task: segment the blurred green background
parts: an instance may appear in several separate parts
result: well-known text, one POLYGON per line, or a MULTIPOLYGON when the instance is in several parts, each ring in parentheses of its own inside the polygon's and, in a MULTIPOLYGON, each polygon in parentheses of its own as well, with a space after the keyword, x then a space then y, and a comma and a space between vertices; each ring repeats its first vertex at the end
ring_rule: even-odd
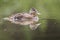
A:
POLYGON ((60 0, 0 0, 0 40, 60 40, 60 0), (41 15, 38 17, 43 19, 39 19, 41 20, 39 22, 42 24, 35 30, 29 30, 31 29, 27 26, 23 26, 14 24, 7 21, 3 20, 4 17, 9 17, 7 16, 11 15, 15 13, 24 12, 28 12, 31 7, 32 9, 32 7, 36 8, 39 12, 41 15))

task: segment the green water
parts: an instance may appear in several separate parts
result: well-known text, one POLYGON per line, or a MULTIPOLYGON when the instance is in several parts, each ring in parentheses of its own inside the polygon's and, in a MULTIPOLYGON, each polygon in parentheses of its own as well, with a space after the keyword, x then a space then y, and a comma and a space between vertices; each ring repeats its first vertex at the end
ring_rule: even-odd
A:
POLYGON ((60 40, 60 0, 0 0, 0 40, 60 40), (5 21, 1 18, 8 17, 10 15, 15 14, 13 13, 24 12, 28 12, 30 8, 32 8, 33 7, 37 9, 40 14, 41 12, 41 15, 39 15, 39 18, 43 18, 39 20, 41 21, 39 21, 41 24, 37 29, 33 31, 31 30, 30 29, 28 26, 23 26, 14 24, 7 21, 5 21))

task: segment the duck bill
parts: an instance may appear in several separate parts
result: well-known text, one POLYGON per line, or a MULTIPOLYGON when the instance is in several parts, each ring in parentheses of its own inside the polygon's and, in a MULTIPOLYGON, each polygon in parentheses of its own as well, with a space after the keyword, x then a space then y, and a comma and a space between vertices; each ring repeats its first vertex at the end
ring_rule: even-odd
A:
POLYGON ((40 13, 37 13, 37 15, 40 15, 40 13))

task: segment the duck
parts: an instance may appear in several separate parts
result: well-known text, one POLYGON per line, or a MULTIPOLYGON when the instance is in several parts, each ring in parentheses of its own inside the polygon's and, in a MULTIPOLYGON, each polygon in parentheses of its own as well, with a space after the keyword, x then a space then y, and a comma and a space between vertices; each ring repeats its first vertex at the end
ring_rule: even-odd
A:
POLYGON ((31 8, 29 12, 27 12, 17 13, 3 19, 9 21, 12 23, 21 25, 25 26, 23 25, 28 25, 29 26, 31 30, 33 30, 37 29, 37 27, 42 23, 39 23, 39 19, 38 15, 40 15, 40 13, 38 13, 38 12, 35 8, 31 8))

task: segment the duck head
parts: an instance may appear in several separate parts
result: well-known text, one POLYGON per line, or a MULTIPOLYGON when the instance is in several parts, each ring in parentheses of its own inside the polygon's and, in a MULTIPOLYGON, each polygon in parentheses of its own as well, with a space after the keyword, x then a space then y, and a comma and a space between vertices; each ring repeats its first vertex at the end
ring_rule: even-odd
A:
POLYGON ((39 13, 38 12, 35 8, 31 8, 29 12, 30 14, 36 16, 41 14, 39 13))

